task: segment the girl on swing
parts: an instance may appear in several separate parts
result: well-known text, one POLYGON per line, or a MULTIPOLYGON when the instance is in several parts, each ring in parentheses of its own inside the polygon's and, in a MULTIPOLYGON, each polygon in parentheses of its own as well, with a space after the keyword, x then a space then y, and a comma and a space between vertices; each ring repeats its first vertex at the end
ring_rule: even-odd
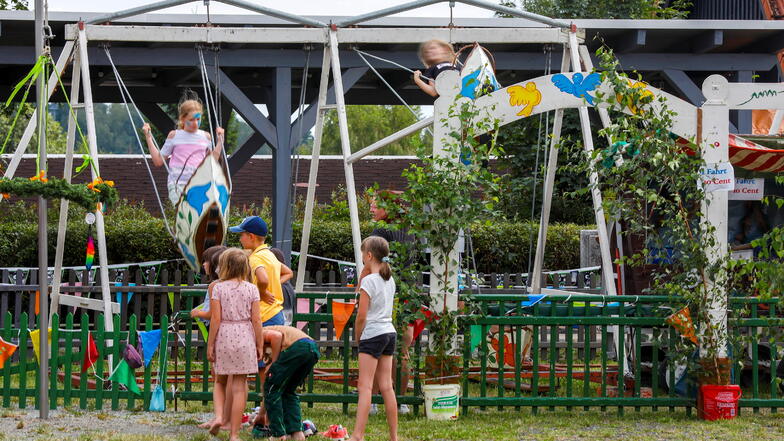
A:
MULTIPOLYGON (((144 133, 153 164, 157 167, 163 166, 165 159, 169 158, 169 173, 167 183, 169 200, 176 206, 184 188, 203 160, 210 152, 212 141, 209 133, 199 129, 203 110, 202 104, 197 99, 186 99, 179 104, 179 114, 177 128, 169 133, 163 146, 159 152, 154 142, 149 123, 145 123, 142 129, 144 133)), ((224 129, 217 126, 216 131, 217 141, 211 153, 216 160, 220 160, 223 145, 224 129)))

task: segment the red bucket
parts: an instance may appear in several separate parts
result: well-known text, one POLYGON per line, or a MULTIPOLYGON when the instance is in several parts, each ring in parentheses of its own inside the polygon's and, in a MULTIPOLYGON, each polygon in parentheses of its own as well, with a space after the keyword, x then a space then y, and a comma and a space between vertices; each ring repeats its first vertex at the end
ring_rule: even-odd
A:
POLYGON ((741 390, 739 385, 704 385, 700 388, 698 408, 699 416, 703 419, 711 421, 721 419, 732 419, 738 415, 738 403, 741 396, 741 390))

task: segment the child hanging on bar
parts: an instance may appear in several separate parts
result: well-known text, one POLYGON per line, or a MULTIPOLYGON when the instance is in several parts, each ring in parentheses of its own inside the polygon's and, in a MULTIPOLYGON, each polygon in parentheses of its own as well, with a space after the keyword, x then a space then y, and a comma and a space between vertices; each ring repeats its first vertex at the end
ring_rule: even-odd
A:
POLYGON ((285 326, 265 326, 262 331, 265 347, 271 348, 269 362, 265 368, 266 378, 264 382, 264 406, 266 410, 269 423, 269 430, 272 436, 280 440, 304 440, 300 403, 296 390, 307 379, 320 357, 320 353, 316 344, 309 336, 295 327, 285 326))
POLYGON ((438 96, 435 86, 436 77, 443 72, 449 70, 458 70, 454 64, 455 58, 455 53, 451 44, 442 40, 435 39, 424 42, 420 45, 419 52, 419 58, 427 68, 424 73, 418 70, 414 72, 414 81, 421 90, 434 98, 438 96), (428 80, 422 78, 423 74, 428 80))
MULTIPOLYGON (((184 188, 210 150, 212 142, 210 134, 199 129, 203 110, 202 104, 197 99, 186 99, 180 102, 177 129, 170 132, 160 152, 153 141, 150 125, 145 122, 143 129, 153 164, 157 167, 163 166, 166 158, 169 158, 169 173, 167 183, 169 200, 176 206, 184 188)), ((223 147, 224 129, 217 126, 216 131, 217 142, 212 152, 215 159, 219 161, 223 147)))

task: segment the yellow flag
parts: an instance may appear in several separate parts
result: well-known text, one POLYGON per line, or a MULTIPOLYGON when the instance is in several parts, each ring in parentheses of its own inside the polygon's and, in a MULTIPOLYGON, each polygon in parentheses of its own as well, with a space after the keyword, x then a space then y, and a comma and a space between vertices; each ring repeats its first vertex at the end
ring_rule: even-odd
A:
MULTIPOLYGON (((39 331, 38 329, 32 330, 29 334, 31 338, 36 359, 40 362, 40 344, 39 331)), ((51 328, 48 328, 48 332, 47 339, 48 344, 51 344, 51 332, 52 332, 51 328)))

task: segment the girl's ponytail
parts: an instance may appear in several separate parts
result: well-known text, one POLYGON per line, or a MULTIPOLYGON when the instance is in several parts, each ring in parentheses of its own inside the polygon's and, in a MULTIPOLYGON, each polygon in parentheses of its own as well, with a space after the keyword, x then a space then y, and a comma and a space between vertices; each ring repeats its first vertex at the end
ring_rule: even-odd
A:
POLYGON ((391 277, 391 266, 389 263, 389 258, 390 257, 386 256, 381 259, 382 262, 380 267, 379 274, 382 278, 385 281, 390 279, 391 277))
POLYGON ((361 251, 366 252, 370 252, 374 258, 381 262, 379 274, 385 281, 391 279, 391 267, 389 263, 389 244, 385 238, 378 236, 369 236, 363 240, 361 247, 361 251))

